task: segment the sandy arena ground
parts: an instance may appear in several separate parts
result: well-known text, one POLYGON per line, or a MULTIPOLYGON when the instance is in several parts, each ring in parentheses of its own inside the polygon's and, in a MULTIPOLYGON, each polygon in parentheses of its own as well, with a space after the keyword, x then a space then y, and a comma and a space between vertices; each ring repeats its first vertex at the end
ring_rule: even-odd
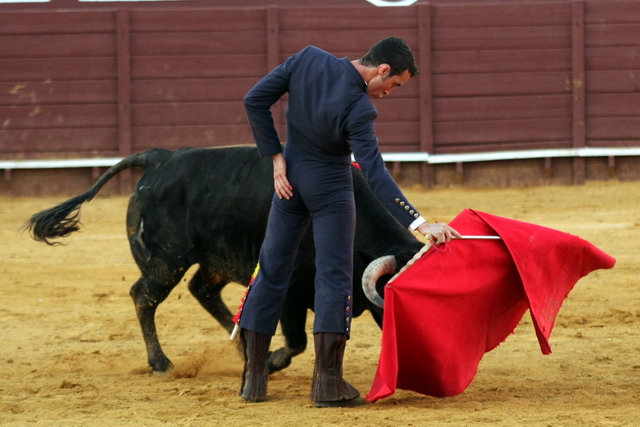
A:
MULTIPOLYGON (((458 397, 439 399, 401 390, 389 399, 355 409, 315 409, 308 400, 313 363, 312 349, 295 359, 291 367, 270 377, 268 403, 246 404, 237 395, 243 363, 227 333, 210 318, 189 293, 185 282, 178 286, 156 313, 160 340, 176 369, 163 377, 153 375, 147 367, 143 342, 128 290, 139 274, 128 249, 124 226, 127 197, 98 198, 83 207, 84 231, 66 239, 67 246, 50 247, 34 241, 17 230, 30 215, 60 202, 66 198, 0 198, 0 272, 3 279, 0 288, 0 425, 5 426, 377 426, 603 426, 640 425, 640 183, 592 182, 582 187, 549 187, 491 190, 464 189, 406 190, 408 198, 431 220, 448 221, 466 207, 546 226, 581 236, 618 259, 615 269, 596 271, 579 282, 562 307, 551 340, 553 355, 542 356, 528 312, 513 336, 483 359, 474 382, 458 397)), ((368 313, 355 321, 345 360, 345 377, 364 394, 368 392, 377 364, 381 333, 368 313)), ((225 291, 225 300, 235 309, 245 288, 232 283, 225 291)), ((281 345, 281 336, 276 336, 274 345, 281 345)))

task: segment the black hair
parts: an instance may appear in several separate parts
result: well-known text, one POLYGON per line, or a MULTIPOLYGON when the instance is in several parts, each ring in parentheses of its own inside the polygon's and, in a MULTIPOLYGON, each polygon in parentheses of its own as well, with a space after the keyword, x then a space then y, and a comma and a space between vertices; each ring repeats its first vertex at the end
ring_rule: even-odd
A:
POLYGON ((420 73, 416 64, 414 55, 407 43, 403 39, 395 37, 390 37, 379 41, 371 47, 367 54, 360 59, 360 64, 369 67, 376 67, 382 64, 388 64, 391 68, 389 77, 404 73, 405 70, 409 70, 410 78, 420 73))

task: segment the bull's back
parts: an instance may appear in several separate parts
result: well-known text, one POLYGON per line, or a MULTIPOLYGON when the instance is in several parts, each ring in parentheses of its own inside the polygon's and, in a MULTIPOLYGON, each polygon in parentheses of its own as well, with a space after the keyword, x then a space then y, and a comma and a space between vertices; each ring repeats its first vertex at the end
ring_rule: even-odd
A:
MULTIPOLYGON (((261 159, 255 147, 230 147, 226 148, 189 148, 176 151, 164 162, 146 170, 137 184, 131 199, 128 215, 128 228, 131 242, 138 232, 148 256, 178 257, 186 264, 202 263, 214 267, 225 264, 227 270, 239 269, 238 274, 244 276, 248 265, 254 265, 264 234, 273 191, 272 164, 269 158, 261 159)), ((235 275, 234 271, 229 271, 230 276, 235 275)))

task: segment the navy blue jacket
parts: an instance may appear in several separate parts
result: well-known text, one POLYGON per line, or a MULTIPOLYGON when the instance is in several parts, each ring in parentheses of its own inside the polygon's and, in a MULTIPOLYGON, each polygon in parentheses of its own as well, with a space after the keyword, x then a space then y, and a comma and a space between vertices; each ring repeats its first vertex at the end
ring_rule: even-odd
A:
POLYGON ((367 84, 348 58, 338 58, 316 47, 309 46, 289 58, 257 83, 243 99, 255 141, 261 156, 271 156, 282 151, 281 142, 276 131, 270 109, 286 92, 290 93, 286 115, 288 138, 302 138, 322 148, 330 155, 348 155, 352 153, 360 166, 369 185, 378 198, 399 222, 407 228, 420 214, 408 202, 384 165, 375 134, 375 120, 378 114, 366 92, 367 84))

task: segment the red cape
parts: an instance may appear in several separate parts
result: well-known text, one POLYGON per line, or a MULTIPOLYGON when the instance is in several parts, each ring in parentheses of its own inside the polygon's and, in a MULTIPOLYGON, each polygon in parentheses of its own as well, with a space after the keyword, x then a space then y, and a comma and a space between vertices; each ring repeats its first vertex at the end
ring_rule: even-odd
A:
POLYGON ((615 259, 581 238, 552 229, 466 209, 449 224, 463 235, 499 235, 503 240, 458 240, 431 249, 386 287, 381 354, 377 372, 366 400, 373 401, 391 396, 399 388, 437 397, 453 396, 463 392, 473 379, 483 354, 498 346, 515 329, 526 310, 530 310, 539 343, 544 354, 550 354, 549 337, 562 302, 579 279, 594 270, 614 267, 615 259))

